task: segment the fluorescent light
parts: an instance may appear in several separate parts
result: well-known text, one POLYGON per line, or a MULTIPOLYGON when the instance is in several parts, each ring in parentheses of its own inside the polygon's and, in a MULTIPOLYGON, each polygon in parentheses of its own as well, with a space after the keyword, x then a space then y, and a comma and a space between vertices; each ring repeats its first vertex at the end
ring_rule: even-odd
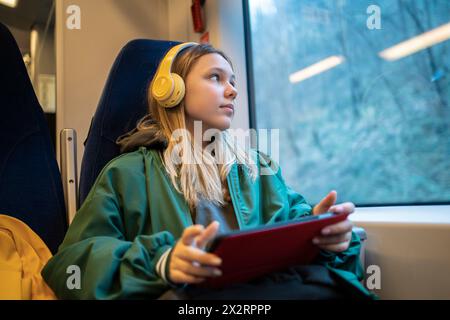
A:
POLYGON ((346 59, 342 56, 331 56, 314 64, 308 67, 298 71, 290 75, 289 78, 290 82, 293 83, 299 82, 314 76, 334 67, 342 63, 346 59))
POLYGON ((421 34, 408 40, 402 42, 396 45, 384 50, 379 53, 379 56, 386 60, 393 61, 400 59, 404 57, 415 53, 419 51, 444 41, 450 38, 450 22, 439 27, 421 34))
POLYGON ((15 8, 17 5, 18 0, 0 0, 0 4, 13 8, 15 8))

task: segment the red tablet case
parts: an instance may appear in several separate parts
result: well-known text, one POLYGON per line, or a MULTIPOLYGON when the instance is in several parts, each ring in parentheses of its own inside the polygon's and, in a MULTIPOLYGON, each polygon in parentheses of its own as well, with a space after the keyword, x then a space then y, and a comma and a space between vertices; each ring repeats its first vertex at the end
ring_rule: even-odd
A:
POLYGON ((223 276, 208 278, 198 286, 203 287, 218 288, 235 283, 247 281, 269 273, 285 269, 291 266, 311 263, 319 252, 318 247, 312 243, 312 239, 320 234, 321 230, 328 225, 337 223, 346 219, 349 214, 335 214, 330 217, 308 221, 291 221, 291 223, 265 227, 228 235, 223 237, 212 252, 222 258, 222 264, 220 268, 223 276))

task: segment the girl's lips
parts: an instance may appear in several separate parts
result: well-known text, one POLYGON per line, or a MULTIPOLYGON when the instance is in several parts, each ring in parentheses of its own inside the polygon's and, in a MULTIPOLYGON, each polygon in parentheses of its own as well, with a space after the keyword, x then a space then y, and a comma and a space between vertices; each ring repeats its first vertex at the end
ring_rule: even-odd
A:
POLYGON ((221 108, 225 108, 231 110, 233 113, 234 111, 234 105, 230 104, 225 105, 221 106, 221 108))

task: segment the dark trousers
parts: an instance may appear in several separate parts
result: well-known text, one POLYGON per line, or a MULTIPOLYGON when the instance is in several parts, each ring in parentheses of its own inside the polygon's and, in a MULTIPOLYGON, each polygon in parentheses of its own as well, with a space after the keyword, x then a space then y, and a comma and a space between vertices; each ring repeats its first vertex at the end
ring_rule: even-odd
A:
POLYGON ((173 289, 168 291, 159 298, 163 300, 243 300, 247 299, 258 300, 308 300, 353 299, 364 298, 363 294, 358 294, 357 290, 352 291, 348 286, 344 286, 338 281, 334 277, 327 268, 319 265, 302 265, 293 267, 281 272, 276 272, 260 278, 244 283, 235 284, 219 289, 210 289, 193 286, 188 286, 182 289, 173 289))

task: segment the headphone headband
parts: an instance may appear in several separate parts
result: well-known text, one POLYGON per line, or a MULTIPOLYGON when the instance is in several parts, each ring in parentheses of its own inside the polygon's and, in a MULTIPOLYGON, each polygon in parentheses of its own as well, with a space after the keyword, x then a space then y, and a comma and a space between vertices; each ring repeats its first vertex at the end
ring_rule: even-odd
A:
POLYGON ((179 52, 185 48, 195 45, 197 45, 197 43, 193 42, 185 42, 187 43, 182 43, 175 46, 170 49, 166 54, 160 63, 160 65, 156 74, 156 77, 160 75, 161 74, 170 74, 173 61, 179 52))

